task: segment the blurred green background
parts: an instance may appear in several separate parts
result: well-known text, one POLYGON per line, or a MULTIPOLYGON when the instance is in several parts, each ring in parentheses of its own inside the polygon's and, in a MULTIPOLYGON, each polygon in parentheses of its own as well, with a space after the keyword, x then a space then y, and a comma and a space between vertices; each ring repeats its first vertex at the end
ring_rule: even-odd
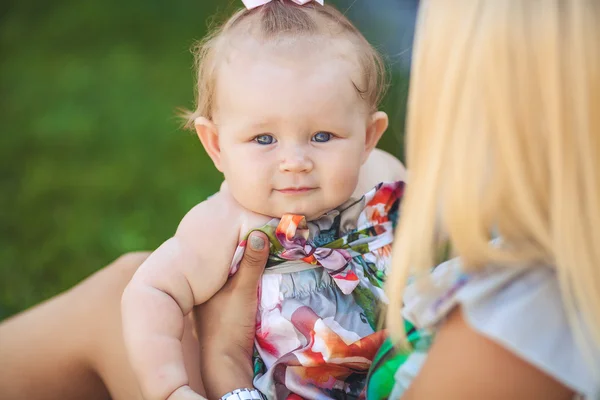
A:
MULTIPOLYGON (((49 0, 44 2, 4 0, 0 8, 0 320, 70 287, 125 252, 154 249, 172 233, 187 210, 217 190, 221 179, 193 133, 181 130, 175 111, 180 107, 192 107, 193 95, 192 57, 188 50, 193 42, 203 36, 211 20, 220 21, 242 2, 225 0, 91 0, 83 1, 49 0)), ((383 108, 392 115, 392 125, 380 146, 400 156, 407 80, 402 68, 394 68, 394 84, 383 108)), ((342 9, 347 5, 341 0, 338 4, 342 9)))

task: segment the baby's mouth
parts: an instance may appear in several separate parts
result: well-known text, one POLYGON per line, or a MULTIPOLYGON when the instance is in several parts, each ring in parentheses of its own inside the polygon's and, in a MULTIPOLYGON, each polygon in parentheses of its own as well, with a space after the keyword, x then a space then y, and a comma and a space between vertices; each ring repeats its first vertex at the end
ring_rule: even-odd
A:
POLYGON ((283 194, 288 194, 292 195, 297 194, 304 194, 316 190, 316 188, 310 187, 290 187, 281 189, 276 189, 274 190, 283 194))

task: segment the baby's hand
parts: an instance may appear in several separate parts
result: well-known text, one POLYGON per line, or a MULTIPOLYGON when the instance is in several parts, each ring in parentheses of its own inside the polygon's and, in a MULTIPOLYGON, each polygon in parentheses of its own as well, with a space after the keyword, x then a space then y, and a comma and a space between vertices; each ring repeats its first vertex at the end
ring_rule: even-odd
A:
POLYGON ((186 385, 179 388, 172 393, 166 400, 207 400, 204 397, 194 392, 190 387, 186 385))

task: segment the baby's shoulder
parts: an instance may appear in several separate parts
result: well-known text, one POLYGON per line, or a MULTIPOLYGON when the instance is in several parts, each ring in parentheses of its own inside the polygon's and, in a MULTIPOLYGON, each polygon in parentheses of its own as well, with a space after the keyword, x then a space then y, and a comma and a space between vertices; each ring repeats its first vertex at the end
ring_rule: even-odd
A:
POLYGON ((269 222, 271 218, 251 212, 242 206, 235 200, 225 186, 219 192, 192 208, 183 218, 177 230, 176 235, 189 243, 194 243, 194 247, 213 251, 217 249, 227 248, 233 252, 239 241, 252 229, 258 228, 269 222))
POLYGON ((198 204, 189 211, 182 219, 177 229, 176 235, 187 242, 193 242, 197 246, 214 250, 216 248, 222 248, 224 244, 232 243, 235 244, 239 235, 240 229, 245 217, 245 209, 238 204, 227 192, 220 191, 206 200, 198 204))
POLYGON ((381 182, 386 182, 405 181, 406 177, 406 171, 402 163, 394 156, 380 149, 374 149, 369 157, 362 167, 360 172, 358 185, 352 197, 359 197, 381 182))
POLYGON ((365 166, 369 173, 374 174, 378 173, 381 174, 385 174, 383 181, 406 181, 406 169, 400 160, 393 155, 381 149, 374 149, 371 156, 365 164, 365 166))

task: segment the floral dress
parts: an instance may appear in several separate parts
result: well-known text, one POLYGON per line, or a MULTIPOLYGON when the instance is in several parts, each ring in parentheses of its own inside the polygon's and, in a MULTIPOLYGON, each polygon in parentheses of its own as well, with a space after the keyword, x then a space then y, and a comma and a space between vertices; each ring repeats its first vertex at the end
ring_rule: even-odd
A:
MULTIPOLYGON (((270 399, 341 399, 364 398, 367 375, 375 355, 385 340, 386 333, 378 329, 381 306, 388 302, 382 289, 388 270, 394 231, 404 186, 402 182, 380 184, 358 200, 353 199, 316 220, 307 222, 303 216, 287 215, 272 221, 261 229, 270 239, 270 257, 259 289, 259 309, 257 314, 254 365, 255 371, 254 385, 270 399)), ((242 241, 236 250, 232 264, 231 274, 236 273, 246 242, 242 241)))

